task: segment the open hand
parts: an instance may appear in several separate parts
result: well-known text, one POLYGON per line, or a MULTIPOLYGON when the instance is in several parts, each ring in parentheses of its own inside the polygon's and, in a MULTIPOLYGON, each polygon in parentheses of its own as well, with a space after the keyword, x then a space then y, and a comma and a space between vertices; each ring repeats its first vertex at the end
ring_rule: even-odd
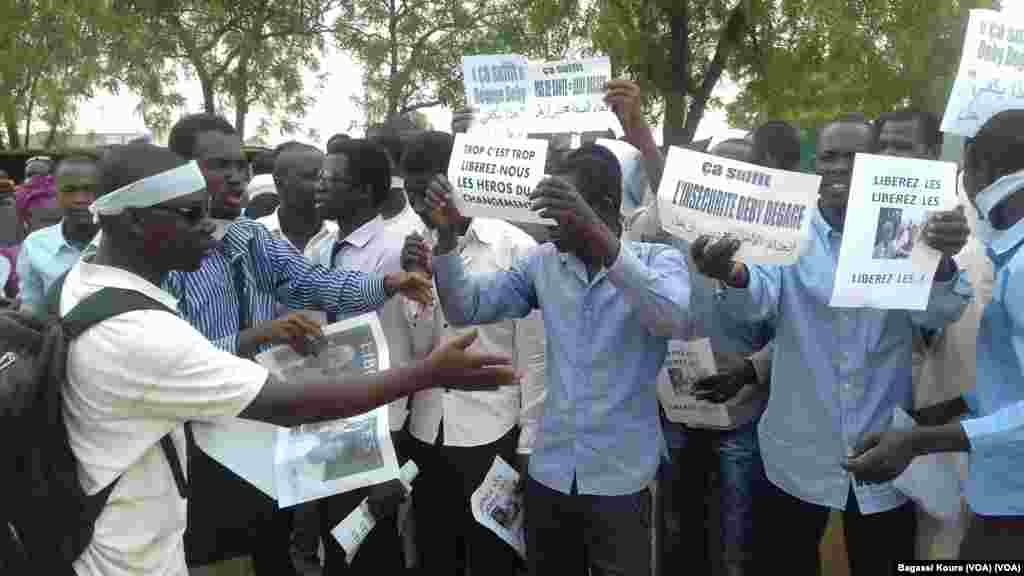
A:
POLYGON ((418 232, 414 232, 406 237, 401 254, 401 265, 404 270, 410 272, 420 272, 428 275, 432 275, 432 256, 431 251, 424 239, 418 232))
POLYGON ((451 124, 453 133, 455 134, 466 133, 475 121, 477 110, 473 108, 464 108, 454 112, 451 124))
POLYGON ((965 215, 963 206, 959 206, 953 211, 934 213, 930 215, 921 234, 925 244, 941 252, 946 256, 951 257, 959 253, 966 244, 970 233, 970 229, 965 215))
POLYGON ((478 334, 475 329, 461 336, 448 341, 433 351, 426 360, 427 368, 433 376, 432 383, 434 387, 441 387, 471 391, 480 390, 493 390, 500 386, 515 384, 519 378, 511 366, 512 360, 508 355, 473 353, 466 351, 476 339, 478 334))
POLYGON ((883 433, 874 433, 866 436, 843 465, 844 469, 852 473, 857 480, 871 484, 888 482, 902 474, 916 455, 912 447, 913 430, 893 430, 883 433))

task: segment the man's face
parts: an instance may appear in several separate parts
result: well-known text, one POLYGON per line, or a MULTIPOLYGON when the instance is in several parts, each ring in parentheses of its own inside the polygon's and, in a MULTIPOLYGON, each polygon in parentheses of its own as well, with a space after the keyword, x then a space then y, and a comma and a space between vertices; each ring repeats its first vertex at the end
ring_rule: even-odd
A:
POLYGON ((177 270, 192 272, 199 269, 203 260, 217 245, 212 235, 214 227, 209 218, 209 207, 211 199, 207 192, 203 190, 186 196, 174 199, 150 208, 137 209, 141 223, 141 236, 143 253, 147 259, 162 263, 167 270, 177 270))
POLYGON ((938 149, 931 147, 925 143, 925 136, 918 120, 907 120, 905 121, 886 121, 882 126, 878 141, 878 153, 882 155, 935 160, 938 156, 938 149))
POLYGON ((244 191, 249 179, 248 165, 243 154, 241 141, 237 135, 227 134, 215 131, 199 133, 196 138, 195 152, 206 181, 211 200, 210 207, 210 216, 217 219, 234 220, 240 216, 242 208, 241 204, 244 191))
POLYGON ((816 165, 816 173, 822 176, 819 192, 821 208, 836 210, 845 213, 848 199, 855 153, 871 152, 872 146, 872 129, 864 124, 848 122, 837 122, 829 125, 822 131, 818 143, 816 165))
POLYGON ((405 186, 408 199, 414 211, 420 218, 428 229, 432 229, 436 228, 435 217, 432 217, 426 201, 426 192, 428 185, 435 175, 429 172, 414 172, 406 175, 405 182, 405 186))
POLYGON ((298 213, 310 213, 315 210, 316 202, 316 195, 320 182, 321 171, 324 165, 324 155, 309 151, 307 152, 288 153, 287 157, 283 159, 286 164, 277 187, 281 204, 298 213))
POLYGON ((326 219, 336 220, 341 228, 354 229, 373 219, 378 213, 374 204, 372 191, 366 186, 357 185, 353 168, 348 157, 343 154, 333 154, 326 157, 323 161, 320 183, 316 196, 318 208, 326 219))
MULTIPOLYGON (((580 187, 579 180, 575 173, 565 173, 555 176, 573 185, 582 197, 613 232, 620 229, 617 223, 620 217, 618 209, 609 198, 595 198, 585 190, 580 187)), ((548 226, 548 239, 562 252, 574 254, 583 261, 590 248, 583 239, 562 229, 559 225, 548 226)))
POLYGON ((57 204, 62 209, 64 219, 76 225, 92 225, 92 216, 88 209, 91 204, 95 201, 98 182, 98 171, 95 163, 83 162, 62 163, 55 176, 57 195, 57 204))

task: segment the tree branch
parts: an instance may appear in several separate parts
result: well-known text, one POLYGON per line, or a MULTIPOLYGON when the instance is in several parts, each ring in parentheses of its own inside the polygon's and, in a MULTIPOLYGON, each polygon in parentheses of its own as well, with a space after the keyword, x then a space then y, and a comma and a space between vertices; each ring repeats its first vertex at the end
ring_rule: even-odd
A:
POLYGON ((400 111, 400 115, 405 115, 417 110, 444 105, 444 101, 440 99, 428 101, 403 106, 400 111))

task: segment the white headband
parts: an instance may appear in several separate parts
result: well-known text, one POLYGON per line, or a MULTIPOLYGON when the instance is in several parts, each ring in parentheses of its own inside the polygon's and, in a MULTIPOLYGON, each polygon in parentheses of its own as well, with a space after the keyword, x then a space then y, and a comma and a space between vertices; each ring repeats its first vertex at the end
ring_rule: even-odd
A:
POLYGON ((205 179, 196 161, 192 161, 187 164, 134 182, 107 194, 99 198, 90 205, 89 209, 93 216, 94 221, 98 222, 99 215, 110 215, 119 214, 126 208, 144 208, 154 206, 173 199, 185 196, 204 189, 206 185, 205 179))

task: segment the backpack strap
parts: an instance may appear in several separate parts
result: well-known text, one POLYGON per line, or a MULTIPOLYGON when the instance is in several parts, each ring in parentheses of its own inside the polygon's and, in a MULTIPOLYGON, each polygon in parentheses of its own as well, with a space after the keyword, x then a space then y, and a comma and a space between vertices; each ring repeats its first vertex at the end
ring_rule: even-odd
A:
MULTIPOLYGON (((60 319, 65 338, 69 342, 82 334, 90 328, 106 320, 128 312, 147 310, 161 310, 176 315, 174 310, 154 299, 138 291, 118 288, 105 287, 82 300, 60 319)), ((171 468, 181 498, 188 498, 189 490, 178 453, 169 434, 160 439, 160 445, 171 468)), ((93 502, 99 504, 96 516, 102 510, 119 478, 93 497, 93 502)), ((59 311, 60 296, 65 277, 61 277, 52 287, 49 296, 55 299, 59 311)), ((186 433, 190 435, 191 429, 186 422, 186 433)))

